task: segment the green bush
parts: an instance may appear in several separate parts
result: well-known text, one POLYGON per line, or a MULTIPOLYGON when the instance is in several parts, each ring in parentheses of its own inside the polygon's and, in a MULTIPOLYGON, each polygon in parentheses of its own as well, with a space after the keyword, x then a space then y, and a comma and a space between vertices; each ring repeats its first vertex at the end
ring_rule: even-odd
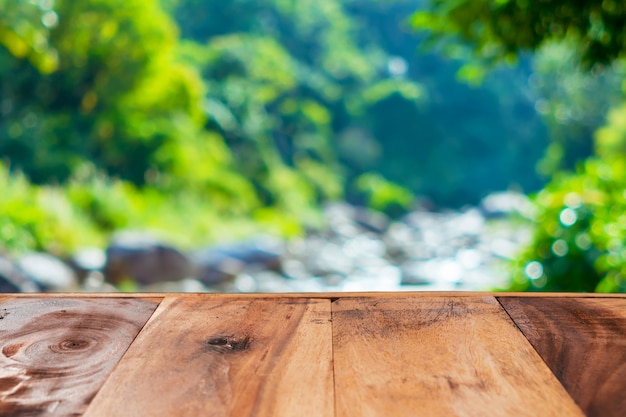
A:
POLYGON ((248 208, 244 211, 227 209, 220 202, 216 203, 214 193, 203 193, 193 189, 160 188, 148 186, 139 188, 124 180, 110 178, 86 164, 63 187, 33 185, 22 174, 12 174, 0 164, 0 188, 2 195, 0 202, 0 249, 14 254, 29 251, 47 251, 63 256, 68 255, 81 246, 95 246, 104 247, 111 233, 123 229, 145 230, 183 248, 191 248, 217 241, 235 240, 258 233, 271 233, 286 236, 293 236, 303 233, 302 223, 319 224, 318 212, 308 202, 295 197, 289 200, 291 205, 248 208))
POLYGON ((562 173, 555 176, 551 183, 535 197, 537 212, 537 228, 532 243, 515 264, 513 290, 580 291, 626 292, 626 105, 610 111, 607 124, 595 133, 595 156, 586 160, 575 173, 562 173))
POLYGON ((30 184, 25 177, 20 174, 11 174, 0 164, 0 188, 2 195, 0 202, 0 250, 16 253, 32 250, 44 250, 60 254, 69 253, 80 245, 93 244, 103 244, 104 236, 84 215, 78 208, 73 207, 60 188, 51 186, 41 187, 30 184))
POLYGON ((514 281, 510 290, 579 291, 621 292, 626 290, 626 157, 618 156, 610 159, 590 158, 576 173, 559 175, 543 190, 534 199, 538 212, 536 219, 537 227, 532 243, 515 264, 514 281))
POLYGON ((381 175, 374 173, 367 173, 358 177, 356 181, 356 186, 358 190, 366 196, 366 201, 368 206, 392 216, 395 216, 404 213, 409 210, 414 202, 414 197, 410 190, 387 180, 381 175))

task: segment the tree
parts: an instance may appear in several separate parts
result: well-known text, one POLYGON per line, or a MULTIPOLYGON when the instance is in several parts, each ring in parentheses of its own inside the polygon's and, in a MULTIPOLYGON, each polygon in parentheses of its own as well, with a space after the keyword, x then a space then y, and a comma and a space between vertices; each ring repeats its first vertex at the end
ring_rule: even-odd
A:
POLYGON ((546 131, 527 94, 528 66, 520 69, 502 68, 497 76, 480 86, 470 86, 456 79, 455 73, 465 59, 449 60, 433 54, 416 54, 415 45, 419 38, 404 22, 415 5, 407 0, 384 2, 378 0, 266 1, 239 0, 221 3, 201 0, 181 0, 174 12, 185 40, 181 56, 199 69, 206 84, 207 128, 223 135, 237 162, 246 160, 239 168, 248 178, 252 178, 264 202, 272 204, 285 187, 269 184, 274 166, 302 184, 300 197, 290 196, 286 200, 313 202, 344 195, 353 203, 366 203, 369 192, 363 187, 384 184, 370 179, 382 175, 385 179, 410 189, 414 193, 428 196, 440 206, 458 206, 479 201, 486 193, 513 185, 532 191, 542 184, 542 179, 527 167, 529 162, 516 157, 520 153, 528 154, 532 165, 540 158, 546 143, 546 131))
POLYGON ((586 71, 578 65, 579 56, 571 44, 563 42, 552 42, 546 44, 533 55, 533 72, 529 79, 529 84, 534 94, 535 108, 547 125, 550 138, 550 144, 537 168, 541 174, 547 177, 561 170, 574 170, 578 164, 594 153, 594 132, 605 123, 607 114, 611 108, 618 106, 624 98, 621 87, 625 74, 625 66, 618 62, 600 71, 586 71))
POLYGON ((556 40, 566 40, 575 44, 580 54, 581 62, 589 68, 595 65, 605 65, 626 56, 626 33, 623 29, 626 25, 626 5, 620 0, 590 0, 586 1, 566 0, 432 0, 427 9, 416 13, 411 20, 417 28, 428 30, 433 36, 432 40, 452 37, 468 43, 483 57, 489 60, 514 59, 520 52, 537 50, 546 43, 556 40))
MULTIPOLYGON (((468 42, 481 58, 491 62, 513 59, 526 50, 534 51, 549 48, 540 65, 554 65, 556 59, 567 63, 572 47, 584 69, 606 74, 594 80, 569 70, 564 83, 562 77, 556 84, 567 87, 559 92, 558 100, 541 103, 539 110, 551 116, 555 121, 576 118, 583 121, 596 114, 599 102, 594 105, 596 88, 587 88, 607 81, 615 86, 624 78, 623 61, 626 56, 626 4, 616 1, 546 1, 434 0, 432 9, 416 13, 412 19, 415 26, 430 31, 431 40, 455 39, 462 42, 468 42), (605 68, 614 66, 607 74, 605 68)), ((622 106, 610 111, 607 125, 595 132, 593 145, 595 154, 577 166, 575 171, 555 171, 551 182, 535 198, 537 224, 532 243, 515 263, 513 290, 585 291, 626 291, 626 261, 624 245, 626 237, 626 219, 623 215, 626 187, 626 107, 622 106)), ((563 146, 575 134, 562 128, 551 129, 561 136, 559 146, 563 146)), ((534 79, 538 83, 551 82, 544 75, 548 73, 534 79)))
MULTIPOLYGON (((349 103, 361 104, 364 90, 387 79, 385 52, 371 40, 358 42, 357 36, 359 24, 347 14, 342 2, 335 0, 289 2, 273 1, 262 3, 246 0, 222 3, 189 0, 180 2, 175 12, 184 35, 188 37, 181 51, 182 59, 198 68, 207 86, 205 101, 209 122, 206 128, 223 135, 241 172, 252 180, 264 204, 279 207, 288 212, 306 212, 323 200, 340 198, 344 193, 344 188, 362 173, 348 167, 338 154, 335 136, 347 128, 354 117, 350 114, 349 103), (230 16, 227 25, 223 16, 230 16)), ((397 90, 399 83, 392 83, 382 92, 385 97, 397 90)), ((415 82, 405 81, 403 85, 416 90, 415 82)))

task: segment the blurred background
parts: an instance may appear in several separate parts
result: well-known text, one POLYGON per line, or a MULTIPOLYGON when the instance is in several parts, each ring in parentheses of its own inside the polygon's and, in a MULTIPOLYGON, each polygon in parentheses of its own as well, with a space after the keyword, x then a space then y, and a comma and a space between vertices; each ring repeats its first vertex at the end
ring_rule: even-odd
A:
POLYGON ((621 1, 401 0, 0 0, 0 291, 387 291, 410 290, 622 291, 626 289, 626 121, 625 89, 626 7, 621 1))

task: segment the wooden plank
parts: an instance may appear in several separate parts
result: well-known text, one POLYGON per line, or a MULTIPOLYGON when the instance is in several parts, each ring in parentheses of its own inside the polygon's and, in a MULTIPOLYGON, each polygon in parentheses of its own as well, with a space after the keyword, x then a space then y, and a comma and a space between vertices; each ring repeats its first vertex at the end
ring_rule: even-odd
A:
POLYGON ((341 299, 333 303, 333 330, 336 407, 336 417, 360 416, 582 416, 583 414, 493 297, 485 296, 481 298, 421 297, 397 299, 341 299))
POLYGON ((0 416, 76 416, 82 414, 110 372, 157 307, 158 302, 151 300, 116 299, 40 298, 5 298, 0 301, 0 416))
POLYGON ((588 416, 608 417, 615 416, 623 416, 626 412, 626 328, 626 299, 587 299, 569 298, 553 299, 531 298, 508 298, 499 300, 511 317, 574 399, 588 416))
POLYGON ((84 416, 151 416, 333 416, 332 355, 332 324, 330 320, 330 301, 298 299, 259 299, 183 297, 179 298, 166 298, 96 397, 84 416))

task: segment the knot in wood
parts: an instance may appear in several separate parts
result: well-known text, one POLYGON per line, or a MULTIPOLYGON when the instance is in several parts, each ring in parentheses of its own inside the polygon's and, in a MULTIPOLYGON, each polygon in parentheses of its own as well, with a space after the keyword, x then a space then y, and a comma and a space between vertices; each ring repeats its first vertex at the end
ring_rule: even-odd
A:
POLYGON ((240 338, 233 336, 218 336, 207 339, 205 343, 207 350, 214 351, 240 351, 244 350, 248 348, 250 343, 250 337, 246 336, 242 338, 240 338))
POLYGON ((90 349, 92 346, 94 341, 88 338, 75 337, 62 340, 47 347, 53 352, 62 354, 66 353, 71 353, 78 352, 90 349))

